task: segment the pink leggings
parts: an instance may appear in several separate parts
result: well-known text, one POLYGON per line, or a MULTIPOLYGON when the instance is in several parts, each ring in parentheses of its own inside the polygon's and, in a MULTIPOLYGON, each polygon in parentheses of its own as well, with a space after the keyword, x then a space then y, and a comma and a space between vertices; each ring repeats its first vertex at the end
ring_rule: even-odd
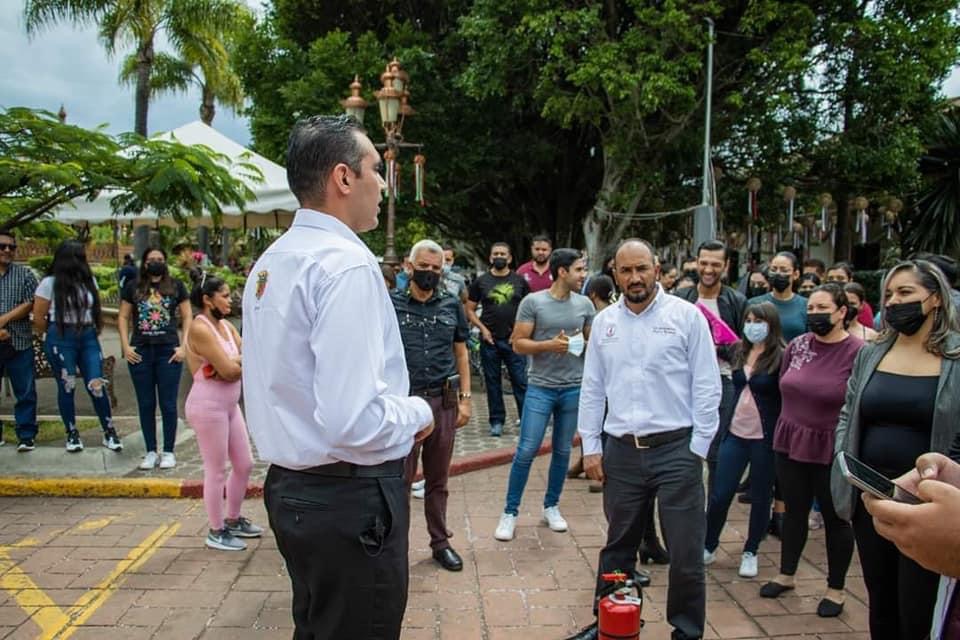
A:
POLYGON ((206 401, 188 397, 185 409, 187 418, 195 432, 204 467, 204 503, 208 516, 211 529, 218 530, 224 527, 224 489, 226 494, 226 517, 232 519, 239 517, 248 482, 254 464, 244 418, 238 404, 233 404, 232 408, 225 410, 221 403, 206 401), (232 469, 228 477, 226 470, 226 463, 229 458, 232 469))

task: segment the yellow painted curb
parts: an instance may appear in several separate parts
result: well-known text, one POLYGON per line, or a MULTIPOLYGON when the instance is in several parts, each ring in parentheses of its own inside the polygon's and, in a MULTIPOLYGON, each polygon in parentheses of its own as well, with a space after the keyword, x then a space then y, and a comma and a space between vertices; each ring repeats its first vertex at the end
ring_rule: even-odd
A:
POLYGON ((181 497, 181 480, 175 480, 144 478, 49 478, 3 477, 0 480, 0 496, 51 496, 74 497, 108 497, 177 498, 181 497))

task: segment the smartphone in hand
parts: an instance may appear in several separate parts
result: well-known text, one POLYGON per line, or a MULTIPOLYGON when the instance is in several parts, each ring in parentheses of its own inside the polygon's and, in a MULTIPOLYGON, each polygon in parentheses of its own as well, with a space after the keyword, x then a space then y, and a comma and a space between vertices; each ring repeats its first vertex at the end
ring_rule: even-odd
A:
POLYGON ((855 457, 842 451, 838 456, 838 461, 841 473, 850 484, 878 498, 892 500, 908 504, 922 504, 923 502, 919 497, 903 489, 891 480, 855 457))

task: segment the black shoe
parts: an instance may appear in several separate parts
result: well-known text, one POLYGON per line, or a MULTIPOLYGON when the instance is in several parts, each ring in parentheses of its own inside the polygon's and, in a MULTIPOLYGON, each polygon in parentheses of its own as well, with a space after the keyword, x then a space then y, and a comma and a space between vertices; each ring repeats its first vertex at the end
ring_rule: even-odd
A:
POLYGON ((786 592, 794 589, 794 586, 786 586, 774 581, 770 581, 763 585, 760 590, 759 595, 764 598, 776 598, 786 592))
POLYGON ((17 451, 20 452, 27 452, 35 450, 35 444, 34 439, 29 438, 19 440, 17 451))
POLYGON ((598 624, 595 622, 569 637, 565 640, 597 640, 598 636, 598 624))
POLYGON ((768 533, 773 536, 779 539, 782 539, 783 524, 784 518, 784 514, 775 512, 772 515, 768 528, 768 533))
POLYGON ((639 548, 639 556, 641 564, 653 564, 664 565, 669 564, 669 554, 661 545, 658 539, 655 537, 649 542, 642 542, 639 548))
POLYGON ((118 452, 122 451, 123 446, 115 429, 111 427, 104 430, 103 433, 103 438, 102 442, 103 446, 113 451, 118 452))
POLYGON ((824 618, 837 617, 842 613, 844 604, 835 602, 824 597, 819 603, 817 609, 817 616, 824 618))
POLYGON ((445 569, 449 571, 461 571, 463 567, 463 562, 460 556, 452 548, 448 547, 433 552, 433 558, 445 569))
POLYGON ((752 500, 749 493, 742 493, 737 496, 737 502, 741 504, 751 504, 752 500))

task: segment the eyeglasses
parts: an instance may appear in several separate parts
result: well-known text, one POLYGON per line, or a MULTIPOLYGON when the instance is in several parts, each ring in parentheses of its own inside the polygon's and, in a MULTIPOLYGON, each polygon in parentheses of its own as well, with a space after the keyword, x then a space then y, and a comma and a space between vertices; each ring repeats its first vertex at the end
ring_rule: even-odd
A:
POLYGON ((15 251, 18 246, 14 243, 0 243, 0 251, 15 251))

